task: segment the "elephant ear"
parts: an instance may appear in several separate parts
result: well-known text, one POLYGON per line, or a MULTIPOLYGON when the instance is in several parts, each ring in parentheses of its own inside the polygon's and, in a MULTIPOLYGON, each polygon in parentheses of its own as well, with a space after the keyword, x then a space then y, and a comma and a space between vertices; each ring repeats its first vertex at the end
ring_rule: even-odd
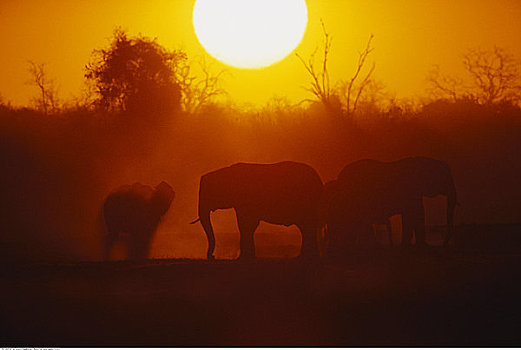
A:
POLYGON ((163 181, 158 185, 156 187, 153 195, 151 200, 155 212, 162 216, 167 212, 175 196, 175 192, 169 184, 163 181))

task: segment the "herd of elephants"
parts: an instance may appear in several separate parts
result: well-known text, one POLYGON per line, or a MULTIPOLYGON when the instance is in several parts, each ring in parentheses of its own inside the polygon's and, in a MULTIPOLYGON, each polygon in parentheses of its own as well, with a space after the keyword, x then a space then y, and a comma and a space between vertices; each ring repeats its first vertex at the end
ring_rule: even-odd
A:
MULTIPOLYGON (((324 185, 318 173, 310 166, 302 163, 287 161, 271 164, 238 163, 203 175, 200 180, 198 211, 198 219, 191 224, 200 222, 208 239, 207 259, 214 260, 215 236, 210 217, 212 211, 231 208, 235 209, 240 236, 240 259, 250 259, 255 258, 254 233, 260 221, 285 226, 296 225, 301 232, 302 242, 300 257, 304 259, 313 259, 325 254, 319 252, 319 239, 327 242, 326 256, 338 257, 353 249, 374 242, 373 224, 386 224, 390 233, 390 217, 401 213, 402 221, 402 246, 410 246, 414 235, 416 246, 425 246, 425 219, 423 197, 447 196, 447 229, 443 244, 447 246, 454 232, 454 212, 457 202, 456 191, 450 168, 446 162, 426 157, 410 157, 391 162, 364 159, 346 165, 336 179, 324 185)), ((163 216, 168 210, 175 196, 175 192, 169 184, 162 182, 154 188, 137 183, 119 188, 107 196, 102 209, 105 243, 105 258, 110 259, 113 246, 123 232, 127 238, 128 258, 134 260, 145 259, 148 255, 151 240, 163 216)), ((390 244, 393 237, 389 234, 390 244)))

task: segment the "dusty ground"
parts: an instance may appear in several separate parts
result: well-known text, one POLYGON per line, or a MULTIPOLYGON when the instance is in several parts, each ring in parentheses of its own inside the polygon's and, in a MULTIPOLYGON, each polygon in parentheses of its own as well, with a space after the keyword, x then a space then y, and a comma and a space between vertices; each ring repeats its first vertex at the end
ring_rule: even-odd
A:
POLYGON ((500 254, 464 253, 434 248, 425 254, 416 252, 403 253, 399 248, 387 249, 354 257, 342 263, 310 265, 292 259, 278 260, 261 260, 250 264, 233 261, 215 261, 152 260, 144 263, 113 262, 103 263, 4 265, 0 274, 1 291, 0 312, 1 316, 0 343, 4 346, 103 346, 287 345, 453 345, 486 346, 521 345, 521 255, 507 253, 500 254))

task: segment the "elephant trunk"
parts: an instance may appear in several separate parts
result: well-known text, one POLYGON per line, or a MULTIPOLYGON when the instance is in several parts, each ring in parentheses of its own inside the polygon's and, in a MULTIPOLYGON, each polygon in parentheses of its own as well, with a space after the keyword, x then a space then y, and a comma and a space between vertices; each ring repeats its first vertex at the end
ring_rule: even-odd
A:
POLYGON ((448 246, 450 239, 453 237, 455 229, 454 224, 454 214, 457 203, 457 197, 455 188, 452 182, 448 192, 447 199, 447 230, 443 245, 448 246))
POLYGON ((213 252, 214 254, 215 244, 215 237, 213 229, 210 218, 210 209, 202 210, 199 207, 199 218, 207 237, 208 241, 207 259, 209 260, 213 260, 214 259, 213 252))
POLYGON ((110 261, 111 252, 114 239, 108 230, 104 214, 104 205, 102 205, 99 210, 97 222, 101 238, 101 242, 103 253, 102 259, 106 261, 110 261))

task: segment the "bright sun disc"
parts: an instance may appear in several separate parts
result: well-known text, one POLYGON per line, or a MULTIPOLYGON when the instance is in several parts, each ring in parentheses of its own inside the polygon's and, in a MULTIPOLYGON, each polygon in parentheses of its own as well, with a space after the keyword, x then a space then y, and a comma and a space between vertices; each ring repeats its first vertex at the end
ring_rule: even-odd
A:
POLYGON ((268 66, 283 59, 296 48, 302 39, 307 25, 307 8, 305 0, 196 0, 193 11, 193 23, 197 37, 208 53, 217 59, 229 65, 241 68, 260 68, 268 66))

